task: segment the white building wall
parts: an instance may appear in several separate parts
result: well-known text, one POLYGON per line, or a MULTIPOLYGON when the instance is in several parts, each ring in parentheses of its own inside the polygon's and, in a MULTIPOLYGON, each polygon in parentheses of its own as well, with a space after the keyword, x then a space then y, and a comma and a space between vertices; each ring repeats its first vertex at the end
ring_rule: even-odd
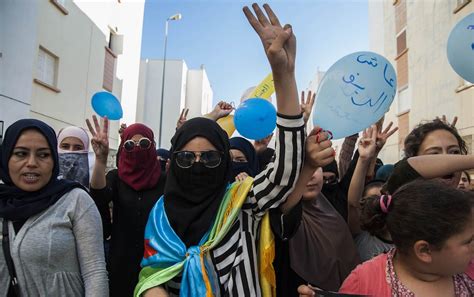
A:
POLYGON ((185 102, 187 79, 188 68, 183 60, 166 60, 165 84, 163 100, 163 115, 161 145, 159 145, 161 97, 161 91, 163 64, 163 60, 146 60, 141 62, 140 77, 137 105, 137 122, 142 122, 151 128, 154 132, 156 141, 158 146, 169 149, 171 145, 170 141, 175 132, 176 125, 181 109, 185 107, 185 102))
MULTIPOLYGON (((48 123, 57 131, 66 126, 72 125, 85 127, 85 119, 90 117, 94 113, 91 106, 91 98, 94 93, 102 91, 104 67, 105 49, 107 44, 106 37, 90 19, 72 2, 66 2, 67 15, 63 14, 58 8, 48 1, 41 1, 38 12, 38 24, 33 56, 33 73, 29 78, 32 89, 30 115, 48 123), (36 77, 37 55, 40 45, 58 57, 57 80, 56 87, 58 91, 52 90, 32 81, 36 77)), ((110 145, 113 150, 118 146, 118 121, 112 121, 110 127, 110 145)), ((119 99, 121 94, 121 84, 120 80, 115 79, 113 92, 119 99)))
POLYGON ((37 38, 36 37, 37 31, 36 27, 38 20, 39 1, 0 0, 0 120, 5 121, 5 128, 18 119, 28 117, 31 103, 33 64, 37 52, 36 47, 37 38))
POLYGON ((187 74, 186 97, 186 108, 189 108, 188 118, 192 118, 201 116, 208 113, 212 110, 212 106, 213 94, 207 75, 204 69, 190 69, 187 74))
MULTIPOLYGON (((470 146, 473 144, 474 124, 474 87, 463 85, 463 81, 454 71, 448 63, 446 49, 449 34, 454 25, 464 17, 474 11, 474 1, 468 4, 456 13, 454 12, 458 1, 454 0, 434 1, 417 1, 407 0, 406 4, 407 10, 407 27, 406 25, 408 56, 408 88, 398 94, 385 118, 385 122, 393 121, 398 126, 398 115, 409 109, 409 132, 422 121, 432 120, 437 116, 447 115, 448 119, 458 116, 459 120, 456 126, 461 135, 468 141, 470 146)), ((369 18, 371 49, 376 51, 381 45, 379 41, 383 40, 383 52, 381 52, 392 64, 396 68, 395 8, 392 0, 369 1, 369 18), (379 17, 383 15, 383 27, 371 28, 380 25, 379 17)), ((387 163, 393 163, 400 159, 403 153, 401 149, 402 143, 398 144, 399 138, 398 131, 388 141, 380 155, 383 161, 387 163)))
POLYGON ((116 76, 123 81, 121 101, 124 113, 122 122, 131 123, 137 121, 137 96, 141 51, 142 35, 145 1, 143 0, 107 0, 96 1, 84 0, 74 0, 74 3, 83 11, 87 14, 103 33, 108 41, 111 30, 115 31, 116 34, 123 35, 123 53, 118 56, 116 68, 116 76))

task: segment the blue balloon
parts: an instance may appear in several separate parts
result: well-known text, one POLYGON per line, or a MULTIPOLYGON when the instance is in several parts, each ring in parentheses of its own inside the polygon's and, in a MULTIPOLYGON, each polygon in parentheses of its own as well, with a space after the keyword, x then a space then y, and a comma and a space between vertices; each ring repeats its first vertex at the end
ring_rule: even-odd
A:
POLYGON ((247 100, 240 104, 235 113, 234 118, 234 123, 237 130, 241 135, 249 139, 255 140, 259 140, 264 138, 272 133, 276 126, 276 108, 267 100, 259 98, 253 98, 247 100))
POLYGON ((471 13, 456 24, 456 25, 452 30, 449 36, 447 46, 447 54, 449 63, 457 74, 467 81, 474 83, 474 13, 471 13))
POLYGON ((395 71, 390 62, 384 57, 372 52, 356 52, 343 57, 330 67, 320 83, 313 113, 313 124, 332 132, 335 139, 343 138, 361 131, 378 121, 389 109, 396 94, 397 82, 395 71))
POLYGON ((93 95, 91 101, 92 107, 97 114, 102 117, 107 116, 108 119, 113 120, 120 120, 123 116, 123 111, 120 103, 118 99, 112 94, 108 92, 102 91, 104 92, 98 92, 93 95))

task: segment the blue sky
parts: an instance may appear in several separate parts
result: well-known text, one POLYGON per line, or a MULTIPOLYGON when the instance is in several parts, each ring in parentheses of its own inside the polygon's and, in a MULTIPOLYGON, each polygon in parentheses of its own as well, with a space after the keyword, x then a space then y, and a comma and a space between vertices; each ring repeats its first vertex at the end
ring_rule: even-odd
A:
MULTIPOLYGON (((167 59, 184 59, 189 69, 197 69, 204 63, 214 94, 214 102, 221 100, 238 102, 241 95, 248 87, 256 85, 271 71, 258 36, 248 23, 242 11, 242 7, 254 3, 232 0, 146 0, 142 42, 142 58, 162 59, 163 55, 165 19, 178 12, 183 16, 181 20, 170 22, 168 40, 167 59)), ((349 53, 369 49, 368 40, 368 0, 278 0, 276 1, 255 1, 260 4, 269 3, 283 24, 288 23, 292 24, 297 40, 297 53, 296 76, 299 90, 306 89, 318 69, 324 71, 340 58, 349 53)))

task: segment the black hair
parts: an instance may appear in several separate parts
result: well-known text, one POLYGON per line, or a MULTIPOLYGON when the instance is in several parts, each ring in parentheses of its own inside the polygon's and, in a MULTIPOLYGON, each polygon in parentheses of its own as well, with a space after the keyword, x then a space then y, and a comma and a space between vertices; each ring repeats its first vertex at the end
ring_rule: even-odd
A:
MULTIPOLYGON (((383 212, 380 203, 380 197, 372 196, 361 200, 361 221, 362 229, 369 231, 372 235, 380 235, 385 229, 389 232, 396 247, 402 252, 408 252, 415 242, 419 240, 425 240, 435 248, 440 249, 451 236, 463 231, 467 223, 472 217, 472 209, 474 205, 474 192, 462 191, 449 187, 435 180, 416 180, 401 187, 392 197, 387 213, 383 212)), ((382 196, 386 206, 388 202, 388 196, 382 196)))
POLYGON ((466 176, 468 180, 469 185, 471 182, 471 178, 468 172, 466 171, 462 171, 466 176))
POLYGON ((420 124, 411 131, 406 137, 404 143, 404 149, 405 157, 410 157, 417 156, 419 149, 425 138, 428 134, 434 131, 439 130, 445 130, 449 132, 456 138, 461 151, 461 154, 466 155, 468 150, 465 142, 459 134, 456 128, 450 125, 439 119, 435 119, 435 120, 428 122, 420 124))
POLYGON ((370 181, 367 184, 366 182, 364 189, 362 197, 363 197, 367 196, 367 192, 372 189, 375 188, 379 188, 381 189, 385 183, 383 180, 376 180, 378 179, 370 181))

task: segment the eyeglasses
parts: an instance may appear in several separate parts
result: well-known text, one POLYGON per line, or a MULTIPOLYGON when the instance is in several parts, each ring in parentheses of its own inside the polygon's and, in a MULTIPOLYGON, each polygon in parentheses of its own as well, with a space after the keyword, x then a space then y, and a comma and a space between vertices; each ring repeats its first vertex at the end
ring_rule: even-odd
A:
POLYGON ((176 163, 179 167, 184 168, 190 168, 196 161, 197 157, 199 157, 199 162, 203 164, 206 168, 215 168, 219 166, 221 162, 223 153, 219 151, 205 151, 201 152, 181 151, 177 151, 179 152, 174 152, 176 163))
POLYGON ((124 142, 123 147, 125 150, 125 151, 129 152, 133 151, 134 147, 139 147, 142 149, 147 149, 151 147, 151 143, 152 143, 150 139, 144 137, 137 141, 137 142, 131 139, 128 140, 124 142))

